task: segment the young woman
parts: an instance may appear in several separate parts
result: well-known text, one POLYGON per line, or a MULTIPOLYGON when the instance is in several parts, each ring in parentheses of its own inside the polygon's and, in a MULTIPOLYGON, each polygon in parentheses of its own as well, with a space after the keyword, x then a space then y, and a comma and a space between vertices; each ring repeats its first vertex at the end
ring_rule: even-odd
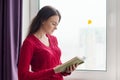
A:
POLYGON ((61 17, 61 16, 58 10, 50 6, 44 6, 44 7, 40 9, 40 10, 33 20, 30 26, 30 29, 28 35, 24 41, 21 48, 20 53, 18 67, 18 74, 19 80, 63 80, 63 76, 65 76, 71 74, 72 70, 73 72, 77 66, 77 64, 75 65, 70 66, 63 72, 58 72, 56 69, 57 66, 61 64, 62 64, 60 59, 61 55, 61 51, 59 47, 58 48, 58 43, 56 37, 51 34, 57 29, 57 25, 59 24, 61 17))

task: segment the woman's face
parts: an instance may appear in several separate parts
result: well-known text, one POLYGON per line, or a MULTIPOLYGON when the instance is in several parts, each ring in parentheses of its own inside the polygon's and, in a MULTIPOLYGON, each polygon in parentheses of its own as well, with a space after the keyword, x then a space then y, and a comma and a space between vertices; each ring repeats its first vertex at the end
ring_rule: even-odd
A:
POLYGON ((53 15, 55 16, 50 16, 52 17, 48 18, 48 20, 44 21, 42 27, 43 30, 48 34, 52 34, 54 31, 55 30, 57 29, 57 26, 59 22, 59 16, 57 15, 53 15))

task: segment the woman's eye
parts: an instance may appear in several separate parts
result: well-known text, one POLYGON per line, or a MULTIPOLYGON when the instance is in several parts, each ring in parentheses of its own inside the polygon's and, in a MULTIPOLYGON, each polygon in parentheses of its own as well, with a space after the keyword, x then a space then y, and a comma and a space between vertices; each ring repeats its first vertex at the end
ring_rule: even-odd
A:
POLYGON ((56 26, 55 22, 54 24, 53 22, 52 25, 56 26))

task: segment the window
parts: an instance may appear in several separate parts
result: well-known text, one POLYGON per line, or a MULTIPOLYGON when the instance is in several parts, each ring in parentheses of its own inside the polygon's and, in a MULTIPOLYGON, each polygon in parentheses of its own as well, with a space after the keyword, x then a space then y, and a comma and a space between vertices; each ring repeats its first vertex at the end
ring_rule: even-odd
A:
POLYGON ((60 12, 62 16, 61 22, 60 23, 58 27, 58 30, 54 32, 54 35, 56 35, 58 39, 60 47, 62 51, 62 62, 64 62, 75 56, 83 57, 84 55, 86 58, 85 63, 78 67, 77 70, 106 70, 106 0, 68 0, 39 0, 40 8, 46 5, 50 5, 58 9, 60 12))

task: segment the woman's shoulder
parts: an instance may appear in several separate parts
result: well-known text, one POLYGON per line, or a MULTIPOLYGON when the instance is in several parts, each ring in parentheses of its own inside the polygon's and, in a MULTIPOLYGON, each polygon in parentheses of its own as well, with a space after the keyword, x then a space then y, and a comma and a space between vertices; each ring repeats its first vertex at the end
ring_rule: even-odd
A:
POLYGON ((32 44, 34 44, 34 36, 32 35, 28 35, 23 42, 23 43, 27 43, 31 45, 32 44))

